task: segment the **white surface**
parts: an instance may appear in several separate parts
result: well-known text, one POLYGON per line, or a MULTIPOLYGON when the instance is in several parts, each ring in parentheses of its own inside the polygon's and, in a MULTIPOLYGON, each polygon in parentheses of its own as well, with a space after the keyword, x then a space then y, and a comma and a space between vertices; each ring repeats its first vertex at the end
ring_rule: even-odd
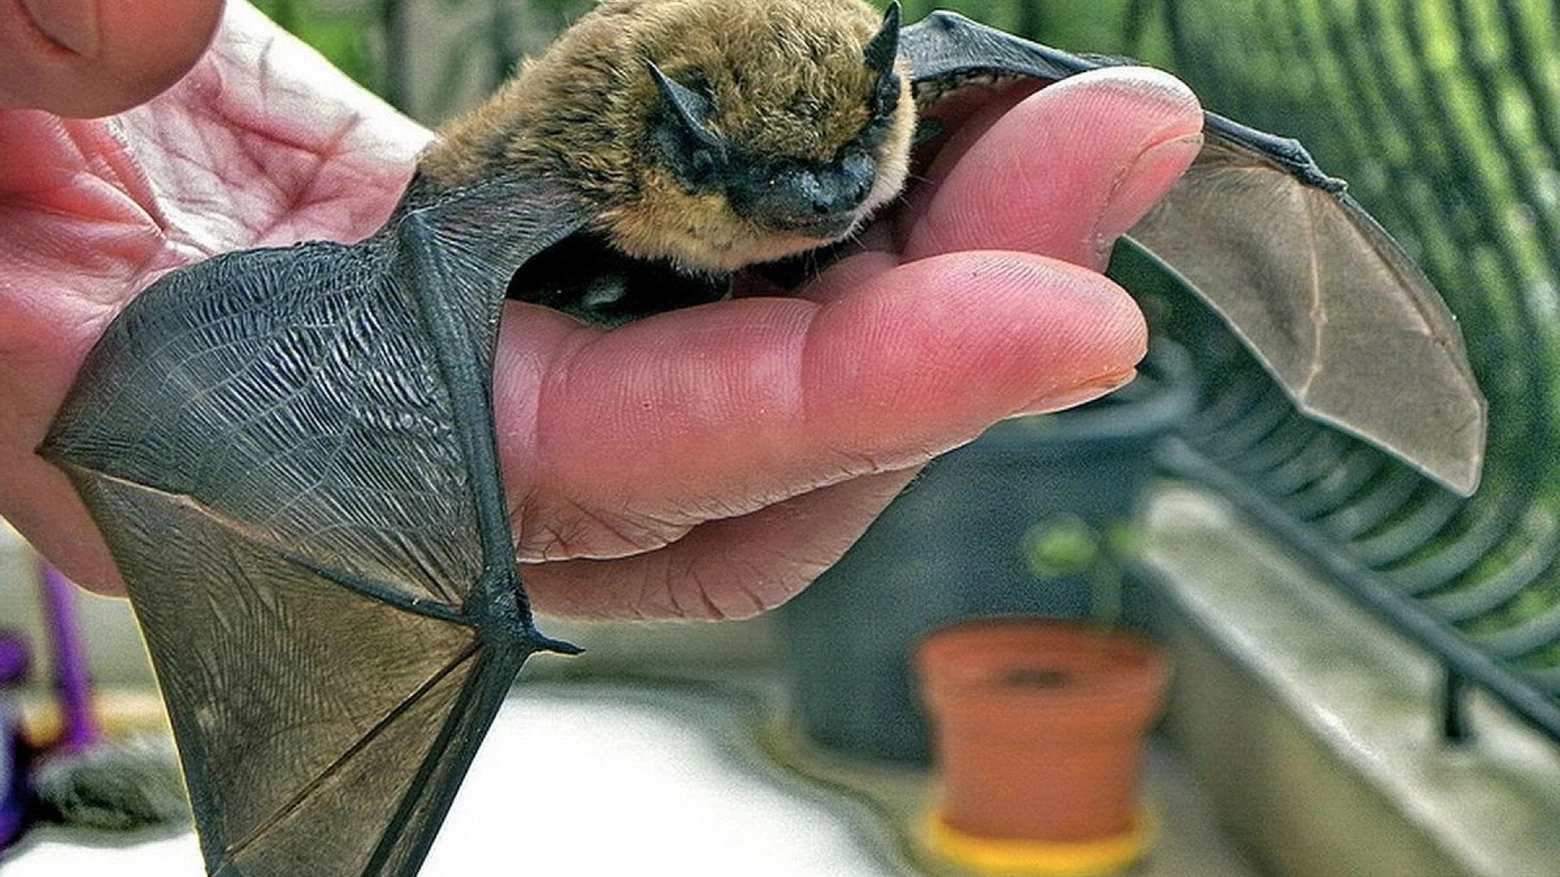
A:
MULTIPOLYGON (((422 873, 425 877, 469 877, 488 874, 651 875, 741 875, 745 877, 847 875, 854 877, 898 873, 866 851, 840 819, 817 802, 781 789, 745 769, 720 750, 695 717, 628 701, 522 695, 507 703, 483 746, 422 873)), ((77 875, 192 877, 203 874, 195 839, 187 834, 123 847, 73 846, 39 838, 17 857, 0 860, 3 877, 71 877, 77 875)))
MULTIPOLYGON (((1301 751, 1246 747, 1245 752, 1262 752, 1271 762, 1252 765, 1251 798, 1241 801, 1301 801, 1278 830, 1292 850, 1309 844, 1338 850, 1340 821, 1352 827, 1373 824, 1376 812, 1393 812, 1445 854, 1449 872, 1506 877, 1560 877, 1560 746, 1514 720, 1485 698, 1473 699, 1475 739, 1462 747, 1449 747, 1437 734, 1434 711, 1442 672, 1430 656, 1404 641, 1281 548, 1249 527, 1233 508, 1202 493, 1173 488, 1156 496, 1150 510, 1150 563, 1159 569, 1179 611, 1187 614, 1218 648, 1285 705, 1323 747, 1385 802, 1382 809, 1351 816, 1339 801, 1318 801, 1284 784, 1287 776, 1318 784, 1338 769, 1301 751)), ((1377 837, 1362 829, 1353 842, 1364 846, 1377 837)), ((1381 867, 1372 874, 1401 873, 1381 867)))

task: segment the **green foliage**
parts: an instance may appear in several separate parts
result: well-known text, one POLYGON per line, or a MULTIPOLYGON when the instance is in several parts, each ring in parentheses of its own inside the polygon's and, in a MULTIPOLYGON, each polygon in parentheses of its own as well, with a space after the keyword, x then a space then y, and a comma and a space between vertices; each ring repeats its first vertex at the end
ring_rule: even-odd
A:
MULTIPOLYGON (((261 11, 320 52, 337 67, 402 110, 430 122, 438 122, 498 85, 525 55, 538 51, 594 4, 594 0, 254 0, 261 11), (431 30, 422 24, 431 17, 439 21, 431 30), (414 12, 419 25, 411 25, 414 12)), ((936 8, 953 9, 980 21, 1075 51, 1121 54, 1127 51, 1129 0, 1053 0, 1039 3, 1016 0, 908 0, 904 4, 905 20, 915 22, 936 8)))
POLYGON ((593 0, 255 0, 256 6, 285 29, 302 39, 351 77, 412 116, 434 124, 486 94, 511 74, 523 56, 539 50, 593 4, 593 0))
POLYGON ((1075 515, 1057 515, 1033 524, 1022 537, 1021 549, 1028 570, 1038 579, 1044 580, 1075 576, 1084 579, 1090 586, 1092 595, 1091 618, 1100 627, 1112 627, 1119 621, 1122 609, 1125 568, 1142 551, 1143 531, 1129 522, 1119 521, 1106 524, 1095 524, 1075 515))
POLYGON ((325 4, 311 0, 252 0, 255 6, 279 25, 314 48, 357 82, 382 95, 385 91, 384 66, 374 44, 380 25, 380 7, 386 3, 377 4, 362 0, 325 4))

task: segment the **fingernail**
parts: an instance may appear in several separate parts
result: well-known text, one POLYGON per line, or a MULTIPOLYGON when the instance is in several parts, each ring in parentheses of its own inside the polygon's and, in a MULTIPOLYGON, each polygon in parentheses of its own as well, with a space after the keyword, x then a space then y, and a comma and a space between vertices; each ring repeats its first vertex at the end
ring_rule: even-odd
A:
POLYGON ((1180 176, 1202 148, 1203 138, 1199 132, 1166 140, 1146 149, 1122 172, 1105 208, 1101 213, 1095 227, 1095 247, 1102 254, 1108 253, 1115 240, 1131 228, 1149 211, 1172 181, 1180 176))
POLYGON ((1038 400, 1032 407, 1016 412, 1011 416, 1021 416, 1050 413, 1077 406, 1101 397, 1131 382, 1137 375, 1136 369, 1131 369, 1125 372, 1107 376, 1074 387, 1060 393, 1047 395, 1044 399, 1038 400))
POLYGON ((87 58, 96 58, 100 49, 100 38, 97 0, 21 0, 33 24, 47 37, 70 51, 87 58))

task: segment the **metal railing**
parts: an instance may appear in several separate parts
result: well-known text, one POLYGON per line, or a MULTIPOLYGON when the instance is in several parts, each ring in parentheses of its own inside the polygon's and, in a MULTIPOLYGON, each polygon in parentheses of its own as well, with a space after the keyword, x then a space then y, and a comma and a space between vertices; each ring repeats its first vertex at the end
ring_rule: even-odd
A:
POLYGON ((1324 167, 1352 180, 1351 192, 1411 249, 1459 316, 1474 365, 1490 402, 1490 449, 1482 489, 1469 501, 1451 495, 1369 447, 1298 417, 1260 368, 1197 319, 1172 320, 1172 333, 1193 333, 1210 386, 1201 411, 1165 456, 1172 470, 1204 481, 1236 502, 1325 570, 1334 582, 1430 652, 1447 668, 1442 728, 1449 740, 1467 737, 1466 693, 1475 688, 1488 691, 1531 725, 1560 740, 1560 441, 1554 422, 1560 366, 1560 86, 1560 6, 1530 0, 1136 0, 1130 21, 1145 55, 1168 54, 1168 66, 1192 84, 1207 106, 1257 126, 1302 139, 1324 167))

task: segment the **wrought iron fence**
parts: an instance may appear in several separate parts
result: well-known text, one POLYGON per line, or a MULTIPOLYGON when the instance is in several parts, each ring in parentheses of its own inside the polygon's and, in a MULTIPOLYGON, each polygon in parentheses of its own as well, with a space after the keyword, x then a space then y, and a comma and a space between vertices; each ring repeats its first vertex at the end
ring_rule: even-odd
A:
MULTIPOLYGON (((1198 343, 1211 387, 1200 414, 1165 456, 1173 470, 1199 478, 1235 500, 1327 571, 1331 579, 1436 656, 1446 669, 1444 731, 1451 740, 1467 736, 1465 693, 1484 688, 1533 725, 1560 740, 1560 437, 1555 431, 1560 241, 1560 5, 1530 0, 1135 0, 1130 19, 1138 43, 1169 50, 1169 63, 1213 109, 1305 141, 1323 166, 1352 180, 1351 192, 1409 247, 1459 315, 1477 373, 1490 401, 1490 450, 1482 489, 1469 501, 1458 499, 1368 447, 1297 417, 1259 368, 1228 344, 1198 343)), ((1204 328, 1183 319, 1181 331, 1209 332, 1204 328)))

